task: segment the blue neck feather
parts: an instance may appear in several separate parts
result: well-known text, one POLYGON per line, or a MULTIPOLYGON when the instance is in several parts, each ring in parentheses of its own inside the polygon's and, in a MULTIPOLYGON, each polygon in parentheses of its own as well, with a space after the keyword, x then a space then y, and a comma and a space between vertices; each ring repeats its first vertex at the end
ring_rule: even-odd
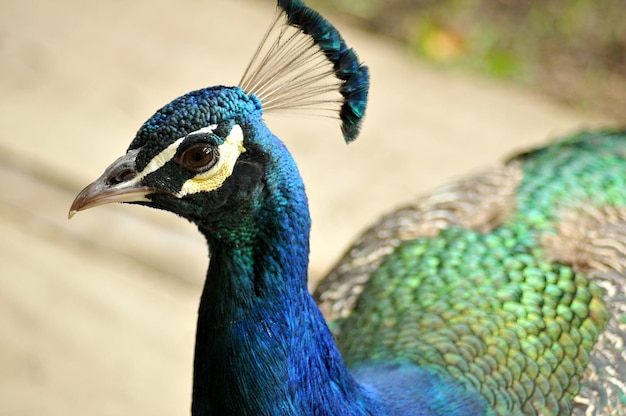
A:
POLYGON ((245 210, 229 225, 220 219, 220 234, 216 235, 209 223, 199 226, 209 242, 211 259, 199 312, 194 378, 193 415, 226 414, 249 415, 368 414, 364 408, 375 406, 348 371, 321 314, 308 292, 306 282, 308 261, 310 220, 304 188, 295 164, 282 143, 263 126, 256 126, 255 137, 265 137, 258 142, 267 152, 269 159, 263 184, 251 200, 255 206, 245 210))
MULTIPOLYGON (((199 225, 209 244, 211 259, 199 311, 194 368, 193 415, 393 415, 454 416, 483 414, 483 402, 453 381, 407 362, 383 363, 363 363, 356 368, 354 377, 347 368, 324 319, 307 290, 310 219, 304 187, 295 163, 282 143, 259 120, 245 126, 247 137, 255 137, 253 151, 266 157, 258 185, 238 188, 237 201, 248 201, 248 205, 238 208, 236 213, 225 209, 223 216, 206 215, 199 225)), ((238 177, 255 177, 251 171, 238 177)))

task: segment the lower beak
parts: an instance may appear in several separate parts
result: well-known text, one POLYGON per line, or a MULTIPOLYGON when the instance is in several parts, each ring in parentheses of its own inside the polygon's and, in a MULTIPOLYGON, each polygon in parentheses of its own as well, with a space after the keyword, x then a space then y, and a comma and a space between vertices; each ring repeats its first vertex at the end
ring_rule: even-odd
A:
POLYGON ((74 200, 69 211, 68 218, 72 218, 77 212, 90 208, 110 203, 119 202, 143 202, 150 200, 146 197, 156 191, 152 188, 141 185, 141 178, 136 170, 135 159, 140 149, 135 149, 130 151, 125 155, 117 159, 114 163, 110 165, 100 177, 81 191, 74 200))

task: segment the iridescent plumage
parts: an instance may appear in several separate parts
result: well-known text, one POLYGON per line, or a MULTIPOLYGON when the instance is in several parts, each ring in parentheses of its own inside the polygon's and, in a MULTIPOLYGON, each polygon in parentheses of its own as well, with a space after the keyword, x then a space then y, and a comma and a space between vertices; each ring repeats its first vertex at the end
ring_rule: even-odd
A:
POLYGON ((451 375, 484 396, 499 414, 623 414, 625 407, 626 351, 623 347, 626 336, 626 134, 622 132, 592 132, 580 134, 512 158, 505 165, 455 182, 383 218, 360 238, 317 289, 316 296, 325 315, 335 319, 334 327, 345 359, 354 365, 373 357, 386 361, 400 356, 451 375))

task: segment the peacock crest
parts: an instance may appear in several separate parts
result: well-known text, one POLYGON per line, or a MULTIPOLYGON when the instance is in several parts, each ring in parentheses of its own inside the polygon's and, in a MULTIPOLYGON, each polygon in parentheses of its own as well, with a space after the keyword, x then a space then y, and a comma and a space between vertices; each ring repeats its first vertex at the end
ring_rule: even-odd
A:
POLYGON ((306 109, 324 115, 339 116, 344 139, 349 143, 358 136, 366 108, 369 83, 369 75, 368 68, 360 63, 354 50, 348 47, 338 31, 317 12, 305 6, 303 2, 280 0, 274 19, 247 68, 239 84, 246 93, 256 95, 263 104, 264 112, 306 109))

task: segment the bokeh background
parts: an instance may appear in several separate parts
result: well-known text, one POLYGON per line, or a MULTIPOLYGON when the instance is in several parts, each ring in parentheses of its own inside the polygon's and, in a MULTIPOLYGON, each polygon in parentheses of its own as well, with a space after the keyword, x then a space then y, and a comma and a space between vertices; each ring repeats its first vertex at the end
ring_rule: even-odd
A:
POLYGON ((524 1, 502 0, 317 0, 313 2, 349 17, 356 26, 395 40, 406 46, 409 53, 448 69, 455 69, 516 84, 575 108, 605 113, 623 121, 626 117, 626 28, 623 23, 626 7, 625 0, 604 0, 600 2, 581 0, 532 0, 524 1))
MULTIPOLYGON (((87 211, 67 222, 67 211, 75 194, 124 151, 141 123, 163 104, 188 91, 216 84, 235 85, 275 12, 273 0, 81 0, 0 0, 0 379, 0 415, 159 415, 188 414, 196 308, 208 259, 205 244, 192 226, 173 216, 132 206, 109 206, 87 211)), ((625 9, 620 1, 591 2, 579 1, 479 1, 321 0, 314 2, 333 22, 372 70, 371 100, 361 138, 349 146, 343 144, 336 120, 296 115, 267 115, 266 122, 291 148, 307 185, 313 219, 311 271, 312 282, 324 274, 356 235, 379 215, 452 178, 496 164, 507 155, 577 129, 624 124, 624 27, 616 24, 625 9)))

